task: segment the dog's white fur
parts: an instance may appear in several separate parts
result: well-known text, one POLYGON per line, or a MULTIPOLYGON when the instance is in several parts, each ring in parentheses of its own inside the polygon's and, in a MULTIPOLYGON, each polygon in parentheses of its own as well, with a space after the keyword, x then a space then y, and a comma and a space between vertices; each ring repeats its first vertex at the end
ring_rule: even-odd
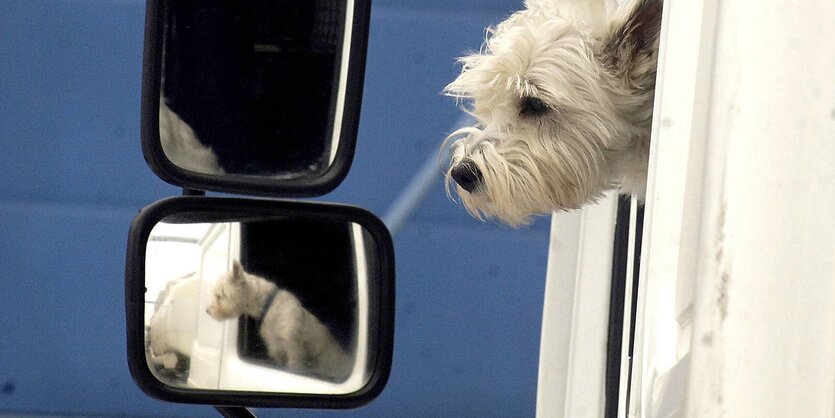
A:
POLYGON ((481 172, 479 186, 470 192, 459 186, 457 192, 469 212, 479 219, 495 217, 513 226, 527 223, 533 215, 559 210, 575 209, 598 199, 604 191, 619 187, 622 192, 644 198, 662 0, 637 0, 604 18, 595 19, 568 0, 527 0, 526 9, 514 14, 494 28, 488 29, 488 36, 480 52, 461 58, 462 73, 444 89, 446 94, 470 103, 468 111, 477 121, 476 125, 460 129, 452 133, 444 143, 450 147, 451 163, 447 175, 447 189, 449 193, 454 168, 466 160, 481 172))
POLYGON ((302 306, 298 298, 290 292, 259 276, 246 272, 238 261, 234 261, 232 270, 218 279, 213 290, 214 299, 207 310, 208 314, 217 320, 232 319, 244 315, 262 319, 259 332, 267 348, 268 354, 275 363, 290 370, 309 373, 338 381, 343 380, 350 374, 354 360, 343 350, 325 325, 314 315, 302 306), (265 306, 273 291, 278 291, 269 306, 265 306))
POLYGON ((164 97, 161 97, 159 107, 159 123, 161 146, 166 157, 174 164, 186 170, 204 174, 222 175, 226 172, 220 165, 217 157, 211 148, 204 145, 200 142, 192 128, 173 111, 168 106, 164 97))

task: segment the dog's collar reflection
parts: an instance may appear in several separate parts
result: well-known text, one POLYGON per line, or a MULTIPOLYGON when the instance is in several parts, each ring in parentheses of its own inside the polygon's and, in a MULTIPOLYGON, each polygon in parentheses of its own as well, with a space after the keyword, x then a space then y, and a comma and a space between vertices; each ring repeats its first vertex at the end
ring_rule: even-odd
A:
POLYGON ((256 320, 263 321, 274 301, 278 293, 278 288, 276 287, 271 291, 264 304, 262 308, 261 312, 259 316, 256 320))

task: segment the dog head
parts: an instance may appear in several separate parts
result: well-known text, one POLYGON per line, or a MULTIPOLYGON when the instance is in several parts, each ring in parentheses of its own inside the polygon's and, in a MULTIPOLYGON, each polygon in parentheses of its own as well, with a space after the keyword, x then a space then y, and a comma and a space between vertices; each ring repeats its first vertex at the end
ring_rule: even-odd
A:
POLYGON ((604 191, 617 187, 621 182, 624 164, 632 164, 636 138, 649 135, 654 85, 658 27, 660 23, 660 0, 641 0, 627 11, 617 13, 606 23, 601 23, 574 8, 562 7, 558 1, 528 0, 527 9, 516 13, 488 32, 488 36, 480 52, 461 58, 462 73, 444 89, 446 94, 469 103, 467 111, 475 118, 477 124, 454 131, 445 142, 450 147, 451 163, 447 173, 447 192, 453 184, 469 212, 479 219, 494 217, 514 226, 527 223, 532 215, 558 210, 575 209, 600 197, 604 191))
POLYGON ((208 314, 217 320, 222 320, 235 318, 243 314, 247 314, 255 309, 260 309, 257 298, 253 297, 253 283, 251 283, 250 275, 246 273, 238 260, 234 261, 232 270, 219 277, 214 285, 212 292, 213 298, 211 303, 207 310, 208 314))

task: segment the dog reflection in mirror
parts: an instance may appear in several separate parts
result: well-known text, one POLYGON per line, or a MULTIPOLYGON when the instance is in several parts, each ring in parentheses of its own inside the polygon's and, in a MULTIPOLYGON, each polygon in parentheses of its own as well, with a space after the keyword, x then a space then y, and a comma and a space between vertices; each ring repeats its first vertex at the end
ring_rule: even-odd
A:
POLYGON ((174 164, 186 170, 204 174, 222 175, 226 172, 219 164, 217 156, 212 149, 201 143, 193 129, 174 112, 169 108, 164 97, 160 97, 159 110, 159 125, 161 146, 166 157, 174 164))
POLYGON ((326 378, 338 381, 343 380, 349 375, 354 361, 342 348, 325 325, 303 306, 297 297, 264 278, 246 272, 238 261, 234 261, 232 270, 219 278, 213 289, 213 301, 207 310, 208 314, 217 320, 232 319, 244 315, 261 320, 259 332, 265 344, 270 358, 276 364, 289 370, 310 373, 326 378))
POLYGON ((533 215, 577 208, 597 200, 607 190, 620 188, 621 193, 635 195, 642 200, 645 192, 662 0, 634 0, 609 14, 607 0, 526 0, 526 8, 488 31, 488 36, 480 52, 461 58, 462 73, 445 88, 445 93, 469 104, 467 111, 475 118, 477 124, 454 131, 444 143, 450 148, 451 164, 446 174, 448 194, 453 185, 468 211, 479 219, 496 218, 512 226, 528 223, 533 215))

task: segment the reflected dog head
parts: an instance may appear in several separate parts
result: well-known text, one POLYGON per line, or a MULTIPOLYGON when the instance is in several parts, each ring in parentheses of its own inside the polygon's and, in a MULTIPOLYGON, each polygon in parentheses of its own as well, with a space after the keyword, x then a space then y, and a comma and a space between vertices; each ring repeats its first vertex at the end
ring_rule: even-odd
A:
POLYGON ((213 299, 207 310, 207 314, 218 320, 233 319, 245 314, 256 318, 260 316, 266 296, 275 285, 246 272, 238 261, 234 261, 232 269, 217 279, 212 290, 213 299))

